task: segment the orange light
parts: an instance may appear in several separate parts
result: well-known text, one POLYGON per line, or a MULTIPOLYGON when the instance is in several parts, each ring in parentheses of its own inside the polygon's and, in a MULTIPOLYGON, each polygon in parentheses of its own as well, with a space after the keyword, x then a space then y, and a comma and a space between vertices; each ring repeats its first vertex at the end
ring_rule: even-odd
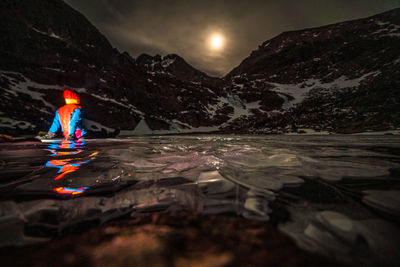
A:
POLYGON ((94 152, 90 155, 89 156, 89 157, 93 157, 97 155, 98 155, 98 153, 100 152, 96 151, 94 152))
POLYGON ((66 103, 69 104, 77 104, 80 102, 76 99, 65 99, 66 103))
POLYGON ((63 167, 65 165, 70 164, 69 162, 73 159, 60 159, 58 160, 51 160, 46 163, 46 167, 63 167))
POLYGON ((61 174, 54 178, 54 180, 58 180, 63 178, 66 174, 71 173, 77 170, 78 170, 79 167, 72 166, 68 165, 65 165, 62 169, 61 174))

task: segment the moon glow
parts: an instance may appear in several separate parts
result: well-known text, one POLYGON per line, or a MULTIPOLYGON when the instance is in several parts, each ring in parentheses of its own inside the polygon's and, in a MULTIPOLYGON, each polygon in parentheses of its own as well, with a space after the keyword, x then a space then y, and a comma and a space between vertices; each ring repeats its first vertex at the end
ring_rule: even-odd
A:
POLYGON ((214 34, 216 35, 211 36, 210 41, 210 47, 214 50, 219 50, 223 47, 224 43, 224 40, 222 36, 220 35, 214 34))

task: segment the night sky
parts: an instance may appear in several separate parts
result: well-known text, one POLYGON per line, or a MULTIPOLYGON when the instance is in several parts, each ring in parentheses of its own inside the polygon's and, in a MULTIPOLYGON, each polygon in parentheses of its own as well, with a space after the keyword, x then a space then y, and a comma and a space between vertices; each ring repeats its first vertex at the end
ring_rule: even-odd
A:
POLYGON ((131 56, 136 57, 143 53, 164 55, 174 53, 180 55, 193 66, 213 76, 223 76, 236 66, 263 42, 274 37, 284 31, 308 28, 369 16, 395 8, 400 7, 400 0, 226 0, 64 0, 71 6, 85 15, 110 41, 113 45, 121 51, 127 51, 131 56))

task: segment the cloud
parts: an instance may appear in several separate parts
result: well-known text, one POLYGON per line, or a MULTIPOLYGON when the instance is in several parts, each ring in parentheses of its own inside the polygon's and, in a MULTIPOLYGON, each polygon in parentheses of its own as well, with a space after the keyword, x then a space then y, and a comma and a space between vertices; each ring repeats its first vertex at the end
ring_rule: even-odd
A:
POLYGON ((103 32, 113 45, 122 51, 128 51, 132 56, 136 57, 142 53, 165 55, 171 53, 178 54, 195 67, 210 74, 220 76, 224 75, 236 66, 263 42, 275 36, 284 31, 318 26, 372 15, 396 7, 400 7, 400 0, 324 0, 304 0, 300 2, 296 0, 249 0, 245 1, 231 0, 162 0, 148 0, 144 1, 136 0, 65 0, 73 7, 85 14, 91 22, 103 32), (216 32, 222 34, 226 40, 225 48, 218 52, 210 50, 208 46, 208 37, 216 32))

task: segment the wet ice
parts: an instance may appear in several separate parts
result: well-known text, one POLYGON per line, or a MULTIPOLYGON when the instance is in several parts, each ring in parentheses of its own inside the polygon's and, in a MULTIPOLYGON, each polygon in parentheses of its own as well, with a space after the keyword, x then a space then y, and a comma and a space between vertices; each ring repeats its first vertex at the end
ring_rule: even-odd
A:
POLYGON ((395 238, 399 232, 398 223, 400 216, 399 193, 400 137, 392 136, 209 136, 174 136, 97 140, 77 144, 61 143, 46 144, 33 143, 0 144, 1 175, 0 186, 2 197, 0 204, 0 234, 3 238, 0 245, 22 245, 45 241, 80 223, 88 221, 100 223, 123 216, 138 216, 142 213, 186 209, 213 214, 226 213, 254 220, 273 221, 279 224, 279 228, 293 238, 305 249, 319 251, 346 262, 352 263, 369 259, 374 263, 392 263, 398 260, 395 256, 385 255, 392 250, 386 248, 388 243, 394 248, 400 248, 400 244, 395 238), (278 214, 285 209, 290 216, 286 219, 279 219, 278 214), (351 260, 347 255, 352 251, 357 251, 357 257, 351 260), (385 228, 380 235, 375 234, 377 225, 385 228), (386 257, 372 256, 378 253, 386 257))

